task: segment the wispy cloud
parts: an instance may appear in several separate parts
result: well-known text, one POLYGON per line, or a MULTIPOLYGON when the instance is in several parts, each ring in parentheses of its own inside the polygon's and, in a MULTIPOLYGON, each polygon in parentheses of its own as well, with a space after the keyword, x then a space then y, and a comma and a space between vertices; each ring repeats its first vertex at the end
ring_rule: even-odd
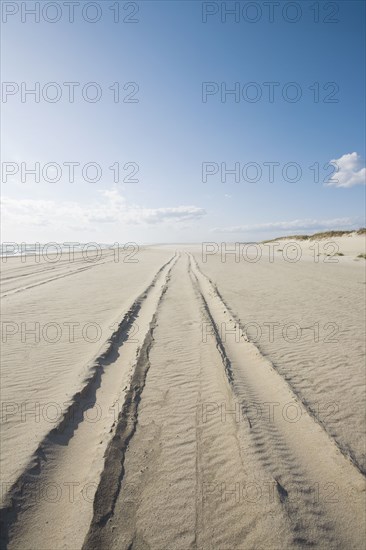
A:
POLYGON ((366 167, 362 167, 361 159, 359 154, 355 152, 341 156, 339 159, 334 159, 330 161, 330 164, 334 165, 337 171, 335 172, 326 185, 328 186, 348 188, 357 185, 366 185, 366 167))
POLYGON ((177 223, 200 219, 206 214, 205 209, 195 206, 180 206, 161 208, 146 208, 136 205, 129 205, 124 197, 115 189, 100 191, 103 198, 100 202, 85 205, 75 202, 61 202, 33 199, 24 199, 18 200, 11 198, 3 197, 2 202, 3 214, 5 221, 26 225, 39 226, 68 227, 80 230, 89 230, 95 228, 95 224, 115 224, 119 223, 135 225, 153 225, 167 223, 177 223))
POLYGON ((238 233, 255 231, 288 230, 292 230, 296 231, 312 229, 313 230, 319 229, 324 229, 328 230, 334 228, 352 228, 357 225, 357 221, 347 218, 335 218, 333 219, 324 220, 306 219, 299 219, 288 221, 271 222, 251 225, 240 225, 217 228, 213 228, 211 232, 228 233, 238 233))

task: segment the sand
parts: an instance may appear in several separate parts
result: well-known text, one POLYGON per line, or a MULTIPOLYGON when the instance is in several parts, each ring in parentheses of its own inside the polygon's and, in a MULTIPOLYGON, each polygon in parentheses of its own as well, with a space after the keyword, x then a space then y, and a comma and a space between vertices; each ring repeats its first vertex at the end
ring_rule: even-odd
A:
MULTIPOLYGON (((62 420, 63 413, 73 401, 74 395, 83 388, 97 357, 101 355, 109 339, 134 301, 146 288, 161 265, 171 257, 172 252, 142 251, 136 257, 137 263, 124 262, 125 254, 116 262, 117 257, 110 253, 102 260, 91 264, 78 254, 73 261, 48 262, 44 259, 37 264, 34 257, 27 257, 23 264, 20 258, 12 258, 2 265, 3 282, 2 287, 2 346, 1 395, 2 399, 1 468, 3 481, 12 484, 23 471, 44 436, 62 420)), ((142 338, 135 325, 135 333, 130 338, 138 340, 142 338)))
POLYGON ((215 282, 224 300, 263 355, 267 356, 281 375, 346 454, 353 459, 362 472, 366 473, 365 426, 365 268, 366 260, 357 258, 358 253, 365 252, 365 236, 355 236, 319 241, 319 251, 338 249, 344 251, 345 256, 314 256, 314 241, 278 241, 279 245, 274 249, 282 249, 270 256, 268 246, 260 245, 261 257, 256 262, 257 250, 253 247, 241 252, 239 262, 233 254, 226 255, 226 262, 222 261, 221 252, 205 258, 201 251, 194 254, 205 274, 215 282), (294 262, 297 255, 301 258, 294 262))
POLYGON ((273 255, 261 244, 262 257, 254 263, 253 251, 238 245, 239 258, 229 254, 224 263, 219 242, 205 257, 200 246, 146 247, 138 252, 138 263, 117 262, 110 251, 93 265, 80 256, 72 263, 65 258, 54 264, 10 258, 2 267, 3 322, 8 321, 6 339, 2 347, 2 515, 3 529, 2 549, 148 549, 156 550, 284 548, 362 548, 365 531, 365 425, 364 320, 365 260, 355 258, 364 251, 364 237, 354 235, 338 239, 343 256, 328 256, 324 240, 314 256, 311 242, 301 242, 301 259, 293 263, 290 249, 283 240, 273 255), (69 331, 62 330, 60 340, 51 344, 52 331, 24 342, 21 323, 45 325, 78 322, 71 342, 69 331), (96 323, 101 330, 93 343, 91 324, 87 339, 81 329, 87 323, 96 323))

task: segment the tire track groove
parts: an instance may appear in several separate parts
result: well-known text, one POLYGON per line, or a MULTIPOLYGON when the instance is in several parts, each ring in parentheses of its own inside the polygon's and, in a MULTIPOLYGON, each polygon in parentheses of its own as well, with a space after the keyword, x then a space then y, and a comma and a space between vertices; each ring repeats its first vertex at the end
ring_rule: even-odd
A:
POLYGON ((93 407, 96 402, 96 395, 109 365, 113 364, 119 355, 119 349, 128 338, 128 332, 138 317, 142 307, 149 294, 166 269, 170 270, 178 255, 174 255, 158 270, 150 284, 135 300, 120 322, 117 328, 105 343, 97 356, 88 367, 88 374, 84 380, 82 389, 72 397, 58 424, 42 439, 25 469, 8 490, 0 510, 0 524, 1 528, 0 549, 7 549, 10 539, 10 531, 17 522, 23 508, 27 506, 29 495, 35 485, 41 482, 41 477, 44 467, 48 466, 49 458, 52 454, 54 448, 61 446, 65 447, 74 436, 78 427, 82 425, 85 411, 93 407))
MULTIPOLYGON (((339 546, 339 530, 338 519, 343 520, 343 507, 325 506, 314 498, 312 476, 318 481, 330 478, 327 467, 318 467, 313 457, 306 459, 306 444, 312 443, 313 433, 317 427, 316 440, 320 445, 320 463, 329 464, 329 471, 334 471, 333 480, 339 481, 339 489, 346 502, 349 488, 347 477, 340 476, 346 468, 356 492, 364 499, 364 480, 359 471, 352 462, 340 454, 334 442, 303 406, 303 423, 299 425, 300 437, 293 426, 275 418, 270 422, 262 417, 251 422, 248 416, 248 429, 252 437, 253 447, 247 452, 255 453, 274 480, 279 501, 290 520, 294 546, 314 546, 319 544, 333 548, 339 546), (300 450, 297 445, 301 440, 303 434, 304 442, 300 450), (333 463, 337 458, 337 468, 333 463)), ((247 413, 252 403, 268 403, 277 399, 282 402, 292 401, 301 407, 285 381, 247 338, 235 343, 223 342, 218 328, 223 320, 227 323, 233 319, 238 322, 223 300, 216 286, 202 273, 193 257, 189 254, 194 280, 213 328, 213 337, 222 358, 225 371, 232 390, 240 404, 243 414, 247 413)), ((348 503, 356 513, 352 516, 352 512, 347 516, 357 524, 357 517, 362 518, 361 508, 357 510, 358 502, 352 502, 348 498, 348 503)), ((358 548, 356 543, 351 548, 358 548)))
POLYGON ((90 550, 94 548, 100 548, 100 540, 101 530, 113 514, 116 502, 119 495, 125 471, 124 466, 125 455, 128 445, 136 430, 138 422, 138 410, 142 392, 144 388, 147 374, 150 367, 149 354, 154 339, 153 334, 157 321, 157 311, 169 284, 170 274, 173 264, 169 270, 166 279, 157 307, 137 359, 136 365, 121 413, 120 413, 114 435, 108 446, 104 467, 95 496, 93 506, 93 518, 87 535, 83 545, 83 550, 90 550))

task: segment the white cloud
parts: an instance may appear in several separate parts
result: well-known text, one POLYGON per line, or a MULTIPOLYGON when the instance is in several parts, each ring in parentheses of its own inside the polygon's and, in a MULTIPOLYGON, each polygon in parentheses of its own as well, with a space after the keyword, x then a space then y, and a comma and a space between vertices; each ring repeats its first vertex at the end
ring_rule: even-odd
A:
POLYGON ((178 206, 180 207, 160 208, 156 209, 136 208, 131 208, 129 216, 129 223, 140 223, 155 224, 165 222, 178 222, 201 218, 205 213, 204 209, 194 206, 178 206))
POLYGON ((337 170, 326 184, 328 186, 349 188, 355 185, 366 184, 366 167, 362 167, 360 156, 355 152, 341 156, 339 159, 332 159, 329 164, 334 165, 337 170))
POLYGON ((322 229, 329 230, 333 228, 339 229, 356 227, 355 221, 348 218, 336 218, 334 219, 323 220, 307 219, 300 219, 288 221, 272 222, 250 225, 242 225, 217 228, 212 229, 212 232, 229 233, 237 233, 254 231, 289 230, 294 230, 296 231, 312 229, 322 229))
POLYGON ((137 225, 147 225, 178 222, 201 219, 206 213, 204 209, 196 206, 182 206, 163 208, 146 208, 135 205, 128 205, 124 197, 115 189, 100 191, 104 200, 90 204, 82 204, 74 202, 60 202, 44 200, 28 199, 18 200, 6 197, 2 199, 3 220, 15 224, 38 226, 67 227, 80 230, 94 230, 96 224, 115 224, 119 223, 137 225))

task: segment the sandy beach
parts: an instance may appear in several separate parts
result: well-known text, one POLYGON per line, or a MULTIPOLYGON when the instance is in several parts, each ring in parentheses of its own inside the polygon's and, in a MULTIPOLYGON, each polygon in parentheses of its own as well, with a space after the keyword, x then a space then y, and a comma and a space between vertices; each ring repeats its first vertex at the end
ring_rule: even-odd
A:
POLYGON ((134 263, 124 251, 116 261, 115 252, 107 250, 97 262, 87 262, 81 254, 54 262, 34 257, 9 258, 2 265, 3 322, 2 327, 2 549, 177 549, 322 548, 362 548, 365 523, 364 327, 363 306, 365 290, 364 236, 354 234, 331 240, 342 255, 329 254, 329 242, 321 240, 315 254, 312 241, 280 240, 272 251, 265 243, 250 246, 238 243, 148 247, 139 250, 134 263))
POLYGON ((366 3, 359 0, 316 1, 80 0, 0 1, 1 53, 0 330, 0 550, 366 550, 366 244, 365 71, 366 3))

